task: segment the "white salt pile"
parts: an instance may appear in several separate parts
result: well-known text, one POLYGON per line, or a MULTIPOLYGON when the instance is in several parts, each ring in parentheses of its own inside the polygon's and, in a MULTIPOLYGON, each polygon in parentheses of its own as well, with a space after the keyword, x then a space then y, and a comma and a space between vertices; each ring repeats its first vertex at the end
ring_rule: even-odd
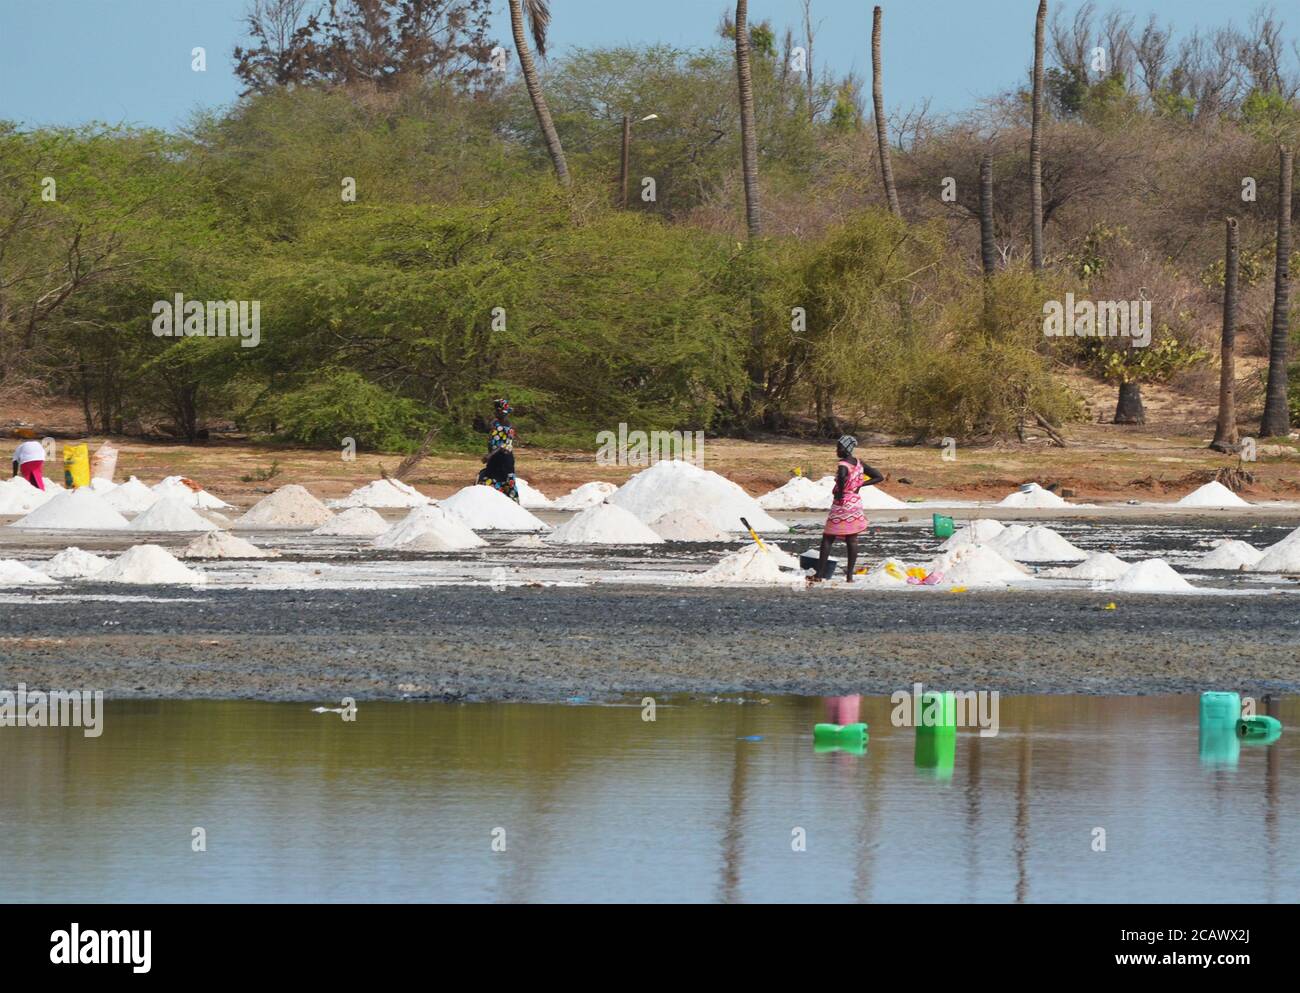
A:
POLYGON ((582 484, 564 496, 556 498, 552 501, 553 508, 558 510, 573 511, 580 511, 599 504, 618 491, 618 487, 608 482, 597 481, 582 484))
POLYGON ((634 544, 638 545, 663 544, 665 539, 625 509, 608 504, 602 504, 583 511, 560 526, 545 539, 550 544, 634 544))
POLYGON ((89 486, 92 490, 104 496, 115 489, 117 484, 113 483, 111 480, 98 477, 92 477, 89 486))
POLYGON ((346 498, 326 501, 328 507, 337 509, 356 508, 402 509, 428 504, 432 501, 413 487, 399 480, 388 478, 382 478, 354 489, 346 498))
POLYGON ((1013 524, 1006 527, 999 533, 983 543, 1000 551, 1006 545, 1015 542, 1029 531, 1029 526, 1021 524, 1013 524))
POLYGON ((365 506, 347 509, 311 532, 313 535, 324 536, 376 537, 388 530, 389 526, 385 519, 375 510, 365 506))
POLYGON ((153 491, 160 496, 171 496, 181 498, 189 502, 191 506, 204 509, 227 509, 231 506, 200 487, 194 481, 182 476, 168 476, 153 487, 153 491))
POLYGON ((1010 508, 1047 508, 1063 506, 1067 505, 1066 501, 1053 492, 1045 489, 1036 483, 1028 483, 1024 489, 1011 493, 998 503, 998 506, 1010 508))
POLYGON ((716 527, 708 520, 691 510, 675 510, 661 516, 651 523, 651 528, 663 538, 669 541, 690 542, 716 542, 729 540, 729 536, 716 527))
POLYGON ((1134 564, 1120 577, 1113 584, 1111 589, 1117 592, 1150 593, 1171 593, 1192 591, 1196 589, 1162 559, 1151 559, 1134 564))
POLYGON ((940 572, 943 585, 982 586, 1031 581, 1024 568, 1018 564, 1010 561, 989 545, 977 544, 964 544, 934 559, 927 567, 927 573, 940 572))
POLYGON ((190 543, 182 553, 183 557, 194 559, 251 559, 279 557, 279 553, 271 549, 263 549, 225 531, 211 531, 200 536, 190 543))
POLYGON ((803 476, 796 476, 778 488, 771 491, 758 498, 758 503, 766 510, 798 510, 802 509, 825 510, 830 508, 833 498, 830 490, 803 476))
POLYGON ((506 547, 515 548, 539 549, 547 547, 546 541, 538 535, 533 533, 521 535, 521 536, 507 543, 506 547))
POLYGON ((1130 568, 1130 564, 1109 552, 1095 552, 1080 564, 1072 567, 1064 567, 1048 571, 1043 575, 1055 578, 1096 581, 1113 581, 1119 579, 1130 568))
POLYGON ((832 490, 836 482, 836 475, 827 475, 817 480, 815 484, 828 490, 832 490))
POLYGON ((1176 501, 1175 506, 1194 508, 1213 508, 1246 507, 1251 505, 1221 483, 1216 480, 1207 483, 1191 493, 1176 501))
POLYGON ((1072 544, 1053 529, 1043 526, 1036 526, 1030 528, 1016 539, 1010 541, 997 543, 996 549, 1006 557, 1022 562, 1049 562, 1082 561, 1088 558, 1087 553, 1072 544))
POLYGON ((372 545, 377 548, 404 551, 455 551, 484 546, 486 542, 476 534, 463 519, 453 512, 440 505, 427 505, 412 509, 404 519, 373 540, 372 545))
POLYGON ((474 530, 538 531, 549 531, 550 527, 508 497, 491 486, 474 484, 463 488, 442 502, 442 505, 459 516, 474 530))
POLYGON ((83 488, 73 491, 63 491, 9 526, 17 528, 61 530, 120 530, 129 527, 126 519, 89 488, 83 488))
POLYGON ((168 496, 158 500, 147 510, 137 516, 130 524, 131 530, 157 533, 168 532, 203 532, 217 530, 217 526, 196 513, 184 499, 168 496))
POLYGON ((516 486, 521 506, 527 509, 549 509, 553 507, 553 501, 540 491, 529 484, 526 480, 516 477, 516 486))
POLYGON ((332 518, 333 514, 328 508, 302 486, 295 484, 289 484, 281 487, 261 500, 235 521, 233 526, 237 528, 297 528, 306 529, 318 527, 332 518))
POLYGON ((12 477, 0 483, 0 516, 23 515, 28 513, 55 497, 55 491, 42 491, 33 486, 21 477, 12 477))
POLYGON ((145 544, 132 547, 112 562, 95 576, 95 580, 103 582, 148 585, 197 585, 207 582, 207 577, 202 573, 187 567, 159 545, 145 544))
POLYGON ((83 550, 74 546, 65 549, 54 556, 44 567, 44 571, 48 576, 59 579, 82 579, 94 577, 109 564, 109 559, 83 550))
POLYGON ((991 542, 1005 531, 1006 527, 998 521, 990 519, 976 519, 958 530, 949 538, 938 547, 941 552, 951 550, 963 544, 983 544, 991 542))
POLYGON ((770 543, 765 543, 766 551, 751 543, 736 551, 725 555, 715 566, 693 578, 693 582, 700 585, 778 585, 802 587, 806 579, 798 569, 797 559, 770 543))
POLYGON ((1199 566, 1206 569, 1237 571, 1253 567, 1264 557, 1265 553, 1246 542, 1238 540, 1227 540, 1219 543, 1199 561, 1199 566))
POLYGON ((31 568, 15 559, 0 559, 0 586, 48 585, 57 582, 48 576, 31 568))
POLYGON ((1300 540, 1293 540, 1293 536, 1289 536, 1266 550, 1256 563, 1248 567, 1248 571, 1254 572, 1293 575, 1300 574, 1300 540))
POLYGON ((723 531, 743 531, 742 517, 746 518, 754 529, 760 532, 786 532, 788 527, 772 517, 740 486, 720 475, 681 460, 663 460, 635 475, 609 499, 610 503, 623 507, 647 524, 673 510, 691 510, 705 517, 723 531))
POLYGON ((895 589, 908 587, 906 571, 908 567, 903 561, 892 557, 886 559, 877 566, 870 568, 866 575, 861 577, 855 577, 855 581, 869 588, 895 589))
MULTIPOLYGON (((104 501, 119 512, 125 514, 137 514, 146 511, 162 497, 136 477, 132 475, 127 481, 116 486, 104 496, 104 501)), ((187 504, 193 506, 192 501, 187 504)))
POLYGON ((906 503, 887 493, 878 486, 860 488, 859 496, 862 507, 867 510, 905 508, 906 503))

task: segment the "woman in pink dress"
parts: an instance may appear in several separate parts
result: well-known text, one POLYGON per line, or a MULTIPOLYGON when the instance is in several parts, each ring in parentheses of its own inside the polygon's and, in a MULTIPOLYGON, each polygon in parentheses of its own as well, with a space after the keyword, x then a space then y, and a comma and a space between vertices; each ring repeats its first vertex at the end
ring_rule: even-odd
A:
POLYGON ((881 483, 884 478, 876 469, 859 461, 853 454, 858 444, 856 437, 845 435, 837 443, 838 464, 833 495, 834 500, 827 519, 820 548, 818 577, 824 573, 830 550, 837 536, 843 538, 848 549, 847 582, 853 582, 857 556, 857 536, 867 529, 868 522, 863 512, 859 492, 861 488, 881 483))

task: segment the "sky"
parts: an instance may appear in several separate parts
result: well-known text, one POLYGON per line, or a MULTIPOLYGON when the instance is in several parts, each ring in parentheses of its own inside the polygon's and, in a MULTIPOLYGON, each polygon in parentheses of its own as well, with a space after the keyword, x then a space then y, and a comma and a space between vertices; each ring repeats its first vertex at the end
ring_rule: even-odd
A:
MULTIPOLYGON (((92 121, 171 128, 183 125, 193 111, 227 106, 239 97, 230 53, 244 38, 242 15, 249 0, 0 0, 0 117, 29 125, 75 125, 92 121), (193 48, 206 49, 206 72, 191 70, 193 48)), ((933 113, 955 113, 974 107, 980 99, 1021 84, 1032 57, 1035 0, 886 0, 884 7, 884 93, 892 113, 930 101, 933 113)), ((552 0, 552 46, 560 55, 568 48, 659 42, 692 48, 712 44, 726 0, 552 0)), ((813 0, 814 19, 818 23, 814 59, 839 74, 851 71, 870 76, 870 0, 813 0)), ((1249 0, 1125 0, 1114 5, 1144 21, 1152 12, 1181 30, 1246 22, 1257 5, 1249 0)), ((770 19, 777 29, 802 22, 799 0, 750 0, 750 21, 770 19)), ((498 40, 508 45, 509 24, 505 0, 497 0, 494 23, 498 40)), ((1289 14, 1288 34, 1300 38, 1300 14, 1289 14)), ((1078 3, 1060 4, 1072 13, 1078 3)))

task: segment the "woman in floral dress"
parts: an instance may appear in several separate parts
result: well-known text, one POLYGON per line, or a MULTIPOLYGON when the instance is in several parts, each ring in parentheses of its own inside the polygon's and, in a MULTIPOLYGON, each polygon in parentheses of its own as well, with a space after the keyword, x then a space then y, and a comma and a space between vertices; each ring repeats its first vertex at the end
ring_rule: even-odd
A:
POLYGON ((510 422, 511 405, 506 398, 494 400, 495 417, 491 423, 488 438, 488 453, 484 458, 485 468, 479 473, 478 482, 484 485, 489 485, 518 503, 519 497, 516 484, 515 463, 513 451, 517 433, 510 422))
POLYGON ((818 578, 824 573, 831 547, 837 537, 843 537, 848 551, 847 582, 853 583, 857 556, 857 536, 869 527, 859 497, 860 488, 879 484, 885 478, 876 469, 861 462, 853 454, 858 444, 856 437, 845 435, 837 443, 838 463, 832 503, 824 530, 820 550, 818 578))

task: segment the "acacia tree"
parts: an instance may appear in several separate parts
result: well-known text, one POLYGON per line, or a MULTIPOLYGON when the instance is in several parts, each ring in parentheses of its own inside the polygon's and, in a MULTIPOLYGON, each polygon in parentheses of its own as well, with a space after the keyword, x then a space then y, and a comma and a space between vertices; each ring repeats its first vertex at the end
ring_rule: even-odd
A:
POLYGON ((1291 233, 1293 154, 1287 145, 1280 149, 1280 174, 1278 207, 1273 318, 1265 406, 1260 432, 1262 437, 1286 436, 1290 430, 1287 365, 1289 347, 1289 262, 1292 244, 1291 233))
POLYGON ((1223 317, 1221 337, 1221 373, 1218 417, 1215 436, 1209 447, 1222 452, 1234 451, 1239 442, 1235 408, 1235 335, 1239 270, 1239 227, 1236 218, 1227 218, 1226 223, 1226 238, 1223 317))
POLYGON ((548 0, 509 0, 509 5, 513 37, 526 87, 555 170, 557 180, 564 186, 570 185, 571 180, 562 146, 543 93, 535 64, 525 34, 525 13, 539 56, 545 57, 550 14, 548 0))
POLYGON ((890 211, 896 216, 901 216, 901 212, 893 173, 889 147, 883 97, 881 44, 882 22, 882 7, 876 6, 873 11, 873 23, 871 51, 873 80, 872 89, 877 141, 884 187, 890 211))
POLYGON ((1042 271, 1044 257, 1043 234, 1042 147, 1043 83, 1047 10, 1047 0, 1039 0, 1035 31, 1035 47, 1032 90, 1032 110, 1030 156, 1031 188, 1031 229, 1033 270, 1037 273, 1042 271))

